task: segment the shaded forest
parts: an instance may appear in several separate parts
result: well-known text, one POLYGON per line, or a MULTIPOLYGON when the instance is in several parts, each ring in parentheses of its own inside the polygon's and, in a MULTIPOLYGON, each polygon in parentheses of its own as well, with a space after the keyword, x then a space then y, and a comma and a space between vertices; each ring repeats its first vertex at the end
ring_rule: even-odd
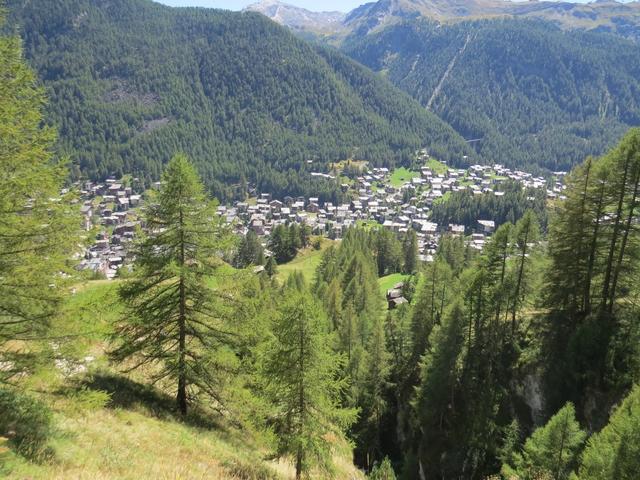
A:
POLYGON ((260 15, 205 9, 172 9, 147 0, 89 1, 40 1, 32 2, 8 1, 10 15, 8 28, 23 35, 25 54, 45 85, 50 99, 47 120, 58 129, 61 150, 70 155, 74 165, 72 175, 99 178, 130 173, 155 182, 173 151, 184 151, 190 155, 211 191, 220 199, 233 198, 233 185, 249 181, 277 196, 311 194, 335 201, 339 192, 334 183, 310 179, 310 171, 327 172, 327 163, 352 158, 371 161, 375 165, 409 164, 418 148, 426 146, 441 160, 460 160, 473 152, 450 127, 391 85, 337 52, 308 44, 260 15))
POLYGON ((564 31, 549 22, 518 20, 487 20, 440 25, 417 17, 364 34, 355 32, 343 42, 341 49, 353 58, 388 78, 450 124, 467 140, 478 140, 472 144, 479 156, 487 161, 530 170, 538 167, 553 171, 568 170, 589 155, 600 155, 613 146, 629 126, 640 126, 640 73, 638 44, 613 35, 592 32, 564 31), (441 81, 439 94, 433 95, 441 81))

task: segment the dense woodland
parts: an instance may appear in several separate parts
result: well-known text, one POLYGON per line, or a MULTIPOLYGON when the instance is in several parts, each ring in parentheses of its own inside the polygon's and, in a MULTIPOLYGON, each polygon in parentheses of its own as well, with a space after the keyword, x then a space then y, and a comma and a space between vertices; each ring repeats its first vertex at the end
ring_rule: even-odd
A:
POLYGON ((504 223, 515 223, 528 210, 534 210, 542 226, 546 228, 547 215, 546 202, 546 192, 540 189, 525 189, 517 182, 506 182, 503 188, 504 195, 498 197, 492 193, 477 195, 469 191, 452 192, 450 196, 445 200, 435 204, 432 211, 432 220, 441 225, 457 224, 465 226, 468 232, 476 228, 478 219, 491 220, 498 226, 504 223))
POLYGON ((311 46, 258 14, 199 9, 173 9, 145 0, 92 1, 52 0, 32 2, 8 1, 10 16, 8 28, 23 36, 25 54, 46 86, 50 101, 47 120, 58 129, 61 149, 71 157, 73 175, 100 179, 110 175, 134 174, 148 180, 158 181, 163 166, 175 151, 184 151, 192 157, 207 186, 222 201, 232 198, 247 180, 277 196, 311 194, 336 201, 339 189, 331 182, 310 180, 308 173, 314 171, 327 172, 327 163, 353 158, 389 165, 409 162, 417 149, 426 146, 442 160, 460 159, 473 152, 450 127, 385 81, 333 50, 311 46))
POLYGON ((514 167, 530 169, 535 166, 554 171, 569 169, 589 155, 600 155, 613 145, 628 127, 640 125, 640 67, 637 44, 613 35, 575 31, 563 31, 553 24, 540 21, 506 20, 488 20, 440 25, 421 18, 415 18, 371 31, 356 31, 342 45, 342 50, 361 63, 384 75, 454 127, 466 140, 480 140, 472 144, 481 158, 514 167), (455 58, 452 68, 441 86, 440 93, 431 100, 435 90, 455 58))
MULTIPOLYGON (((326 251, 310 283, 299 272, 284 279, 250 268, 262 260, 254 238, 237 239, 214 213, 216 206, 187 154, 175 154, 164 169, 160 191, 149 194, 145 214, 146 234, 139 239, 131 272, 117 282, 118 313, 104 333, 106 352, 101 362, 82 373, 79 380, 60 379, 55 392, 48 392, 44 372, 60 372, 59 359, 86 355, 75 347, 79 334, 58 331, 62 304, 81 283, 73 270, 73 251, 82 241, 72 192, 60 194, 70 171, 55 155, 55 131, 43 125, 44 92, 24 60, 17 37, 0 37, 0 377, 0 473, 9 475, 3 459, 15 454, 40 464, 60 466, 65 453, 46 448, 56 433, 57 404, 63 396, 85 395, 83 406, 93 416, 98 399, 114 400, 96 387, 97 379, 115 378, 120 386, 132 383, 150 393, 171 395, 175 416, 202 432, 219 429, 221 421, 242 432, 250 445, 259 439, 269 458, 287 458, 297 478, 335 478, 338 438, 352 441, 355 463, 372 478, 529 479, 635 479, 640 468, 640 379, 639 264, 640 129, 631 129, 617 146, 601 158, 588 158, 568 176, 566 198, 551 203, 546 234, 534 209, 507 216, 481 253, 471 253, 462 238, 444 237, 433 263, 418 264, 415 234, 399 237, 382 230, 355 228, 326 251), (392 311, 385 307, 378 277, 399 272, 408 275, 405 292, 410 302, 392 311), (242 268, 234 268, 224 259, 235 259, 242 268)), ((303 243, 306 232, 289 228, 270 240, 283 246, 282 256, 303 243)), ((280 478, 273 471, 254 470, 243 478, 280 478)), ((115 307, 107 303, 93 306, 96 316, 115 307)))

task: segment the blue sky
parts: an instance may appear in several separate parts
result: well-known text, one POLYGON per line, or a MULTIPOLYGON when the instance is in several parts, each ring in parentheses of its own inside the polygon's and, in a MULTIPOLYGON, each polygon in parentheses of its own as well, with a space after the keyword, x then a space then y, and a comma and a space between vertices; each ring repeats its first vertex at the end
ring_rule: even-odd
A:
MULTIPOLYGON (((285 2, 315 11, 329 11, 333 10, 344 11, 349 11, 358 6, 371 0, 285 0, 285 2)), ((172 6, 193 6, 217 8, 221 8, 235 10, 239 10, 250 4, 254 3, 258 0, 155 0, 164 4, 172 6)), ((583 0, 579 3, 586 3, 587 0, 583 0)))

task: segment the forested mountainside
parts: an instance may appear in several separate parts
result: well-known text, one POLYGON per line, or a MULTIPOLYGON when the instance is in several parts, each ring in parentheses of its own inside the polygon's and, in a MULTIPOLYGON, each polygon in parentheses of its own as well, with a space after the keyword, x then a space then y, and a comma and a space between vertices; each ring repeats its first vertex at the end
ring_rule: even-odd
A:
POLYGON ((439 115, 468 140, 477 140, 473 145, 482 158, 511 166, 524 167, 538 166, 553 170, 565 170, 590 154, 600 154, 617 141, 628 126, 640 125, 640 47, 635 43, 610 35, 575 31, 565 32, 547 22, 517 20, 487 20, 449 24, 438 24, 418 17, 363 35, 355 33, 343 43, 342 49, 356 60, 379 72, 416 98, 421 104, 439 115))
MULTIPOLYGON (((501 225, 479 221, 483 232, 466 238, 460 230, 424 232, 367 222, 343 229, 340 242, 312 234, 305 222, 280 221, 265 241, 270 257, 256 232, 238 232, 209 193, 187 155, 178 152, 166 165, 158 188, 142 191, 130 209, 131 179, 69 185, 65 165, 55 161, 56 131, 43 124, 45 93, 25 61, 18 36, 0 36, 0 476, 18 479, 109 479, 206 478, 244 480, 324 479, 419 480, 435 478, 469 480, 634 480, 640 470, 640 232, 640 128, 631 129, 606 156, 586 159, 551 190, 533 195, 509 181, 503 190, 474 194, 472 201, 457 192, 438 201, 452 202, 462 223, 469 212, 492 213, 501 225), (80 258, 96 260, 104 250, 126 256, 108 256, 107 266, 120 265, 111 281, 78 269, 80 258), (484 201, 482 195, 501 197, 498 201, 484 201)), ((446 174, 465 182, 470 178, 431 159, 426 176, 441 188, 446 174)), ((497 168, 483 173, 482 182, 497 181, 497 168)), ((410 170, 401 169, 402 181, 413 183, 410 170)), ((403 204, 392 216, 407 211, 403 204)))
MULTIPOLYGON (((309 171, 326 171, 327 163, 353 157, 378 163, 408 162, 419 147, 427 146, 437 157, 451 161, 472 154, 462 139, 434 115, 428 113, 402 92, 337 52, 311 46, 258 14, 238 13, 201 9, 173 9, 145 0, 45 0, 25 1, 9 0, 9 28, 22 33, 25 54, 47 88, 50 104, 47 120, 59 129, 61 146, 81 172, 93 178, 130 173, 149 179, 159 179, 162 166, 175 151, 182 150, 191 155, 208 185, 218 197, 227 198, 233 194, 233 184, 241 180, 255 181, 260 189, 277 195, 310 193, 309 171)), ((336 186, 328 182, 320 189, 324 198, 336 197, 336 186)))

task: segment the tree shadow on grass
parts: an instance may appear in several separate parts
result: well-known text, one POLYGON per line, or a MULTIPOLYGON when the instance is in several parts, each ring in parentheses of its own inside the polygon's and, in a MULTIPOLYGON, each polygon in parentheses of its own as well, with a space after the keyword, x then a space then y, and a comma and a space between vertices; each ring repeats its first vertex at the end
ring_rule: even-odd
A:
POLYGON ((158 419, 176 421, 196 428, 208 430, 226 430, 213 416, 197 405, 193 405, 188 415, 184 417, 177 412, 175 399, 151 386, 139 383, 125 377, 109 373, 96 373, 83 379, 78 383, 76 388, 106 392, 111 397, 106 407, 111 409, 138 410, 143 410, 158 419))

